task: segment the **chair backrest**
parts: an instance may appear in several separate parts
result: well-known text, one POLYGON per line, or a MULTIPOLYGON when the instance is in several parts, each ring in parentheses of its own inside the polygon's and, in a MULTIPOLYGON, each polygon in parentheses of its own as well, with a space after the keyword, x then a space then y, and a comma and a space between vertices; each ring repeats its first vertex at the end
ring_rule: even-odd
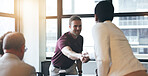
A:
POLYGON ((45 61, 41 62, 41 71, 44 75, 45 76, 49 76, 49 68, 51 61, 45 61))

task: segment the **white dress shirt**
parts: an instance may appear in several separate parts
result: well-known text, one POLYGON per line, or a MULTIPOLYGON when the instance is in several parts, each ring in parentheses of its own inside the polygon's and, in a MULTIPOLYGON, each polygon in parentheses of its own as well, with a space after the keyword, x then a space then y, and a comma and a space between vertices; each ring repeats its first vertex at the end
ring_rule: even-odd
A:
POLYGON ((123 76, 129 73, 140 70, 146 70, 142 65, 135 57, 133 54, 132 50, 128 42, 128 41, 122 31, 115 25, 110 21, 106 21, 102 23, 96 23, 96 26, 95 24, 92 30, 92 33, 94 41, 94 45, 95 57, 97 65, 98 72, 98 76, 123 76))

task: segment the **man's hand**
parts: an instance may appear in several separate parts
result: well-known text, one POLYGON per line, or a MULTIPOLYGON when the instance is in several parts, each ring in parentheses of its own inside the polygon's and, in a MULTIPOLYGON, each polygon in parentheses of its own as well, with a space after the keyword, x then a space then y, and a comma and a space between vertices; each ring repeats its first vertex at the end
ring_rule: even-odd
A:
POLYGON ((88 52, 84 53, 83 53, 80 59, 82 61, 80 62, 86 63, 90 60, 88 52))

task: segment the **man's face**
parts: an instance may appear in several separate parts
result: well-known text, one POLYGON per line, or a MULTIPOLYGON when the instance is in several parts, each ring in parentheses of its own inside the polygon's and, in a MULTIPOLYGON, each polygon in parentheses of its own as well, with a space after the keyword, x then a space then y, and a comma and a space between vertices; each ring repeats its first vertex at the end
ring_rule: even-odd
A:
POLYGON ((82 28, 81 21, 79 20, 73 20, 71 23, 70 27, 69 25, 70 31, 71 33, 77 36, 80 35, 81 30, 82 28))

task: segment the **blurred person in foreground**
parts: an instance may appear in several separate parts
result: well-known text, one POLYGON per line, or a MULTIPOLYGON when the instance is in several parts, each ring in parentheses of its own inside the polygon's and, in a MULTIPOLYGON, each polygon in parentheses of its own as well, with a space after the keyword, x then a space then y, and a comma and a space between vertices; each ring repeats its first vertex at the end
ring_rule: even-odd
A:
POLYGON ((69 26, 70 30, 71 31, 67 32, 58 39, 55 51, 55 55, 53 56, 51 60, 51 64, 49 69, 50 73, 50 76, 56 76, 62 71, 60 70, 64 70, 64 73, 74 75, 78 74, 81 75, 82 73, 82 62, 85 63, 89 61, 89 58, 88 53, 86 53, 82 54, 83 48, 83 38, 80 34, 82 29, 82 25, 81 20, 79 16, 71 16, 69 22, 69 26), (76 69, 77 66, 77 71, 76 69), (75 62, 76 60, 76 64, 75 62))
POLYGON ((13 32, 8 34, 4 37, 3 44, 4 54, 0 59, 0 76, 36 76, 35 68, 34 67, 29 65, 30 64, 27 64, 24 62, 22 60, 24 56, 24 52, 26 51, 25 46, 25 40, 23 34, 17 32, 13 32))
POLYGON ((147 76, 146 71, 146 70, 143 66, 137 59, 133 54, 132 50, 123 32, 114 24, 112 22, 114 15, 114 9, 113 4, 107 1, 101 1, 96 5, 95 10, 95 19, 96 23, 93 27, 92 31, 94 42, 95 53, 95 57, 97 65, 97 70, 98 76, 147 76))

